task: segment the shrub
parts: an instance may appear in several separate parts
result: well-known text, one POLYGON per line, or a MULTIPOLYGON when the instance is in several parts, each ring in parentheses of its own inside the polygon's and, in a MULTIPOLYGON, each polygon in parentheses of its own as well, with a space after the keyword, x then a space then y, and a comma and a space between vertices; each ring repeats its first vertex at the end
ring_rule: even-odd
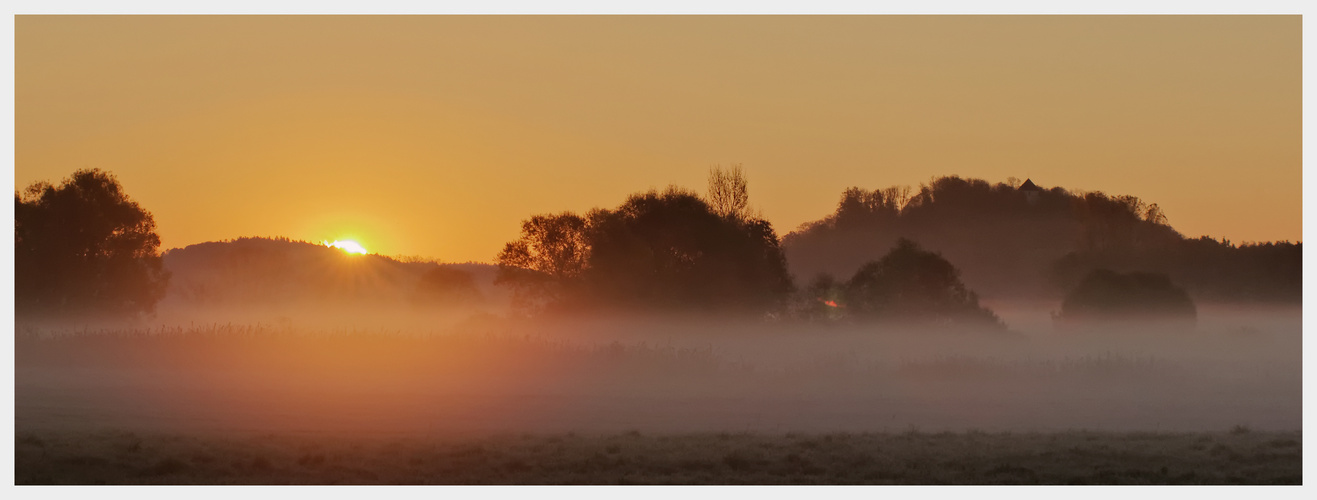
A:
POLYGON ((1186 291, 1172 283, 1168 276, 1161 274, 1137 272, 1121 273, 1105 269, 1097 269, 1089 273, 1064 299, 1058 319, 1068 323, 1087 323, 1109 321, 1128 321, 1165 320, 1194 322, 1196 318, 1196 307, 1186 291))
POLYGON ((980 306, 977 295, 963 284, 955 267, 938 253, 924 250, 912 240, 900 239, 895 248, 880 260, 865 264, 846 284, 844 290, 844 305, 848 314, 857 319, 884 320, 935 324, 947 326, 984 326, 1000 329, 1004 326, 992 312, 980 306))

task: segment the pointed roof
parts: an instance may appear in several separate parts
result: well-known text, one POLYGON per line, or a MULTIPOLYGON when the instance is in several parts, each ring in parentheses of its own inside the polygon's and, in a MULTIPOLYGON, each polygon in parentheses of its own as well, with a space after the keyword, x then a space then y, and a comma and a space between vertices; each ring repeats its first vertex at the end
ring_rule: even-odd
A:
POLYGON ((1041 191, 1043 190, 1033 183, 1030 179, 1026 179, 1026 180, 1022 185, 1017 188, 1020 191, 1041 191))

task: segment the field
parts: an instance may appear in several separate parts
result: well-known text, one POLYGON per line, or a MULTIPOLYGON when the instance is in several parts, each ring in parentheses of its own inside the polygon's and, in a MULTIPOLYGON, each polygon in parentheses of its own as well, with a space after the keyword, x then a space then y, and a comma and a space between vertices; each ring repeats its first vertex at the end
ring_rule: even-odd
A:
POLYGON ((639 432, 599 435, 509 435, 447 440, 372 437, 326 440, 320 437, 273 435, 229 437, 124 432, 74 433, 20 433, 17 437, 17 484, 492 484, 515 485, 576 484, 1293 484, 1301 484, 1301 435, 1297 432, 1257 432, 1242 428, 1216 433, 1114 433, 1092 432, 1031 433, 839 433, 815 434, 720 433, 647 435, 639 432))
POLYGON ((371 329, 219 324, 129 329, 19 330, 15 348, 16 477, 19 484, 619 484, 1071 484, 1291 484, 1301 482, 1302 372, 1298 310, 1283 315, 1219 316, 1193 333, 1122 332, 1046 336, 882 331, 766 323, 721 323, 709 320, 554 322, 475 318, 438 328, 371 329))

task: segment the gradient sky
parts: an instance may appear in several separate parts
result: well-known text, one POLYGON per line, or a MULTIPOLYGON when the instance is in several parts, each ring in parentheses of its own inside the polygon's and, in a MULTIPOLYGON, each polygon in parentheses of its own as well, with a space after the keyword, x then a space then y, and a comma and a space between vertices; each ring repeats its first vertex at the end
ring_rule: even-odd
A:
POLYGON ((531 214, 616 206, 630 193, 675 184, 703 191, 709 166, 742 163, 749 178, 751 201, 781 234, 831 213, 845 187, 917 186, 936 175, 955 174, 997 182, 1013 176, 1043 185, 1134 195, 1161 205, 1173 226, 1187 236, 1209 235, 1239 241, 1301 240, 1301 22, 1299 16, 1185 17, 895 17, 218 17, 16 17, 15 183, 18 189, 38 180, 58 181, 81 167, 113 171, 131 196, 154 214, 164 249, 241 236, 281 236, 309 240, 354 238, 374 253, 489 262, 531 214))

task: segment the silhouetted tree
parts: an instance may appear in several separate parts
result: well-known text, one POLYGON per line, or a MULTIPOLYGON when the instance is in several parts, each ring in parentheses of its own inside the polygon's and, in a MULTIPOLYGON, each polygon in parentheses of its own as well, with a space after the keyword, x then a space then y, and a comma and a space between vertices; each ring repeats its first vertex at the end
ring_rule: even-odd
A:
POLYGON ((1080 323, 1097 321, 1167 319, 1193 321, 1196 316, 1196 308, 1192 300, 1183 289, 1173 284, 1168 276, 1163 274, 1134 272, 1120 273, 1105 269, 1096 269, 1089 273, 1064 299, 1058 319, 1068 323, 1080 323))
POLYGON ((1302 299, 1302 244, 1285 241, 1236 245, 1226 240, 1205 237, 1185 239, 1164 245, 1140 248, 1112 248, 1101 250, 1080 250, 1069 253, 1054 262, 1049 269, 1049 277, 1059 289, 1072 289, 1094 269, 1108 269, 1119 272, 1148 272, 1165 274, 1201 300, 1286 302, 1297 303, 1302 299))
POLYGON ((537 309, 548 303, 560 301, 570 288, 574 287, 586 265, 591 246, 587 232, 587 221, 581 216, 568 212, 555 215, 539 215, 523 222, 520 238, 507 244, 497 258, 499 270, 495 283, 512 287, 514 291, 513 300, 519 307, 537 309))
POLYGON ((1078 246, 1080 251, 1095 252, 1116 251, 1120 252, 1154 250, 1178 243, 1183 237, 1166 225, 1166 216, 1156 204, 1148 204, 1134 196, 1108 196, 1101 192, 1088 192, 1075 205, 1079 221, 1083 224, 1082 236, 1078 246))
POLYGON ((662 192, 652 191, 632 196, 615 210, 595 210, 590 214, 591 254, 585 276, 593 295, 592 300, 630 308, 729 310, 773 310, 781 307, 792 288, 777 238, 769 222, 758 219, 738 220, 719 216, 703 199, 693 193, 675 188, 662 192))
POLYGON ((812 322, 833 322, 841 319, 846 315, 843 306, 844 300, 845 284, 837 281, 833 276, 826 274, 819 274, 797 296, 791 312, 794 318, 812 322))
POLYGON ((722 217, 738 220, 745 220, 749 218, 748 197, 748 185, 740 164, 736 164, 726 170, 716 166, 711 168, 709 174, 707 200, 713 212, 722 217))
POLYGON ((886 226, 894 222, 909 199, 909 188, 894 186, 886 189, 869 191, 856 187, 849 188, 843 192, 835 216, 836 226, 844 228, 873 228, 886 226))
POLYGON ((848 316, 861 320, 889 320, 949 325, 1002 327, 1000 320, 990 311, 979 305, 977 296, 966 288, 959 278, 959 273, 952 264, 937 253, 926 251, 910 240, 900 238, 895 248, 881 259, 864 265, 845 285, 844 304, 848 316))
POLYGON ((15 193, 15 308, 18 315, 90 315, 123 317, 152 312, 157 301, 163 297, 169 277, 158 254, 159 240, 152 215, 130 199, 112 174, 94 169, 77 171, 59 187, 43 182, 33 184, 21 193, 15 193))
POLYGON ((559 308, 608 308, 656 310, 755 311, 766 312, 782 308, 792 288, 777 237, 767 220, 719 216, 700 196, 674 187, 662 192, 652 191, 631 196, 615 210, 595 209, 584 218, 569 213, 534 217, 523 224, 522 237, 508 244, 498 258, 500 269, 499 284, 515 287, 522 297, 521 306, 552 305, 559 308))

